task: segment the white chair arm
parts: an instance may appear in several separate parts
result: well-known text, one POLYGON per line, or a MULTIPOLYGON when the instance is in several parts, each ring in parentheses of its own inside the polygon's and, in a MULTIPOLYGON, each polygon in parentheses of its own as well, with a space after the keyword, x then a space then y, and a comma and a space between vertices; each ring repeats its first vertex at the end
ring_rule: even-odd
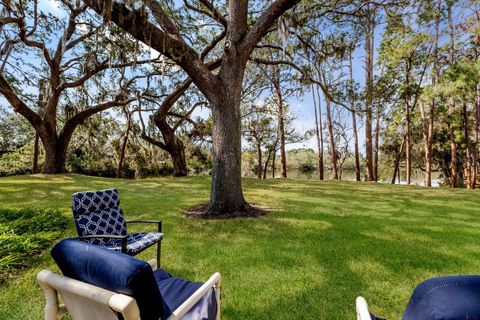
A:
POLYGON ((193 294, 181 305, 175 310, 167 320, 174 320, 181 319, 211 288, 214 288, 217 302, 217 320, 221 319, 220 318, 220 298, 221 276, 218 272, 211 276, 207 282, 206 282, 193 294))
POLYGON ((110 298, 109 303, 110 308, 122 314, 125 319, 131 319, 140 320, 140 314, 138 306, 135 300, 131 297, 121 294, 115 294, 110 298))
POLYGON ((157 270, 157 259, 152 259, 148 261, 148 263, 151 267, 153 271, 157 270))
POLYGON ((362 297, 360 296, 356 298, 356 306, 357 320, 372 320, 369 311, 367 301, 362 297))

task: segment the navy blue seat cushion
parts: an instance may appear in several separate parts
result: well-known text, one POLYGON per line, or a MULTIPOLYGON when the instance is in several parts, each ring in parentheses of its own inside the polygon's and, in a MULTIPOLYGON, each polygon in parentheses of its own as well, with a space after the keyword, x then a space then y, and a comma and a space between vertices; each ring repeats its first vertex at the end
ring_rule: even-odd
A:
POLYGON ((450 276, 433 278, 425 281, 418 285, 414 291, 403 316, 402 320, 443 320, 466 319, 480 319, 480 276, 474 275, 467 275, 465 276, 450 276))
POLYGON ((159 290, 152 270, 149 264, 145 262, 121 253, 73 239, 65 239, 53 247, 51 254, 60 269, 65 276, 109 290, 131 296, 136 300, 140 310, 141 319, 158 319, 164 315, 164 303, 159 290))
MULTIPOLYGON (((166 305, 166 313, 170 314, 176 309, 196 291, 204 284, 200 282, 193 282, 173 276, 165 277, 165 271, 159 269, 154 272, 157 283, 166 305)), ((181 318, 184 320, 213 320, 216 318, 217 304, 214 290, 212 288, 186 315, 181 318)))
MULTIPOLYGON (((73 239, 65 239, 52 248, 52 256, 62 272, 65 276, 109 290, 131 296, 135 299, 139 307, 142 320, 153 319, 165 319, 204 283, 192 282, 173 276, 160 268, 154 272, 148 263, 125 254, 73 239)), ((183 319, 215 319, 217 307, 213 288, 209 293, 202 298, 183 319)))

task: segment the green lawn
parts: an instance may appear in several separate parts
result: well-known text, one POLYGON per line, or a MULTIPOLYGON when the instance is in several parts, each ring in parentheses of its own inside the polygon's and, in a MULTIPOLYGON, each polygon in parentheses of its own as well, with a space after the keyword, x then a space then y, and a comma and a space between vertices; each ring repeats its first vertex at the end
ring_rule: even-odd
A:
MULTIPOLYGON (((281 180, 258 181, 254 179, 243 180, 247 201, 270 207, 271 213, 264 218, 214 221, 203 221, 186 218, 181 213, 191 206, 208 201, 210 179, 203 177, 146 179, 142 180, 120 180, 72 175, 54 176, 23 176, 0 178, 0 207, 38 207, 58 209, 70 218, 70 193, 77 191, 116 187, 120 192, 123 207, 127 218, 160 218, 164 221, 163 266, 173 274, 200 281, 218 270, 223 276, 223 308, 222 315, 224 319, 354 319, 354 298, 360 294, 367 298, 374 312, 390 319, 400 318, 403 310, 415 285, 427 278, 438 275, 480 273, 480 191, 435 189, 350 182, 324 182, 281 180)), ((0 287, 0 319, 42 319, 43 297, 33 277, 42 268, 56 269, 47 251, 33 267, 0 287)), ((146 259, 155 256, 155 248, 140 256, 146 259)), ((74 235, 74 225, 71 221, 66 236, 74 235)))

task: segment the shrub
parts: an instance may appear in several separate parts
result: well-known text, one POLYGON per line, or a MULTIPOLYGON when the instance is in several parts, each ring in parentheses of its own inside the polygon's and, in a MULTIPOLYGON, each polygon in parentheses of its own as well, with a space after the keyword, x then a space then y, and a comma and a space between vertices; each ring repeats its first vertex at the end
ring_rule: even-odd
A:
POLYGON ((301 163, 299 167, 299 170, 304 173, 312 172, 316 170, 316 167, 312 162, 308 161, 307 162, 301 163))
POLYGON ((17 270, 31 265, 40 252, 49 246, 51 242, 61 236, 68 224, 68 219, 56 210, 44 210, 28 208, 24 209, 0 209, 0 283, 4 281, 17 270))

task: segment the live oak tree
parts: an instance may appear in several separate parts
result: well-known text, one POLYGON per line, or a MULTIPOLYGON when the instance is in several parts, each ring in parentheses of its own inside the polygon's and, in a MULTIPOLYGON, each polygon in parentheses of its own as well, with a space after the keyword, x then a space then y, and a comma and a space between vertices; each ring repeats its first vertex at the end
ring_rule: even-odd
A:
POLYGON ((3 31, 0 82, 0 92, 15 111, 29 121, 41 140, 45 151, 44 173, 60 173, 66 171, 66 154, 72 135, 78 126, 91 116, 116 106, 126 105, 134 100, 131 89, 138 78, 134 77, 129 78, 119 73, 114 76, 106 71, 116 72, 127 67, 149 63, 149 59, 141 61, 128 53, 134 51, 132 47, 133 41, 128 42, 112 28, 106 28, 86 14, 87 6, 77 1, 75 4, 66 3, 62 8, 66 18, 57 17, 39 10, 37 1, 3 3, 2 10, 4 21, 8 20, 8 24, 2 24, 3 31), (88 84, 96 90, 86 90, 88 84), (112 81, 114 77, 122 81, 112 81))
POLYGON ((229 1, 224 12, 220 11, 209 1, 201 0, 195 7, 201 10, 221 27, 218 33, 225 33, 224 49, 218 73, 213 73, 195 50, 187 42, 177 26, 180 22, 173 20, 165 6, 154 0, 145 1, 147 8, 155 23, 148 17, 143 7, 139 10, 123 2, 87 0, 86 4, 103 16, 106 21, 112 21, 137 39, 146 43, 179 65, 188 75, 210 103, 214 120, 213 137, 213 171, 211 197, 209 205, 209 213, 227 213, 250 208, 244 198, 241 183, 241 138, 240 103, 244 70, 253 51, 262 38, 269 32, 271 27, 280 16, 300 2, 300 0, 277 0, 266 7, 256 4, 256 11, 246 0, 229 1), (249 22, 249 10, 262 12, 253 24, 249 22))

